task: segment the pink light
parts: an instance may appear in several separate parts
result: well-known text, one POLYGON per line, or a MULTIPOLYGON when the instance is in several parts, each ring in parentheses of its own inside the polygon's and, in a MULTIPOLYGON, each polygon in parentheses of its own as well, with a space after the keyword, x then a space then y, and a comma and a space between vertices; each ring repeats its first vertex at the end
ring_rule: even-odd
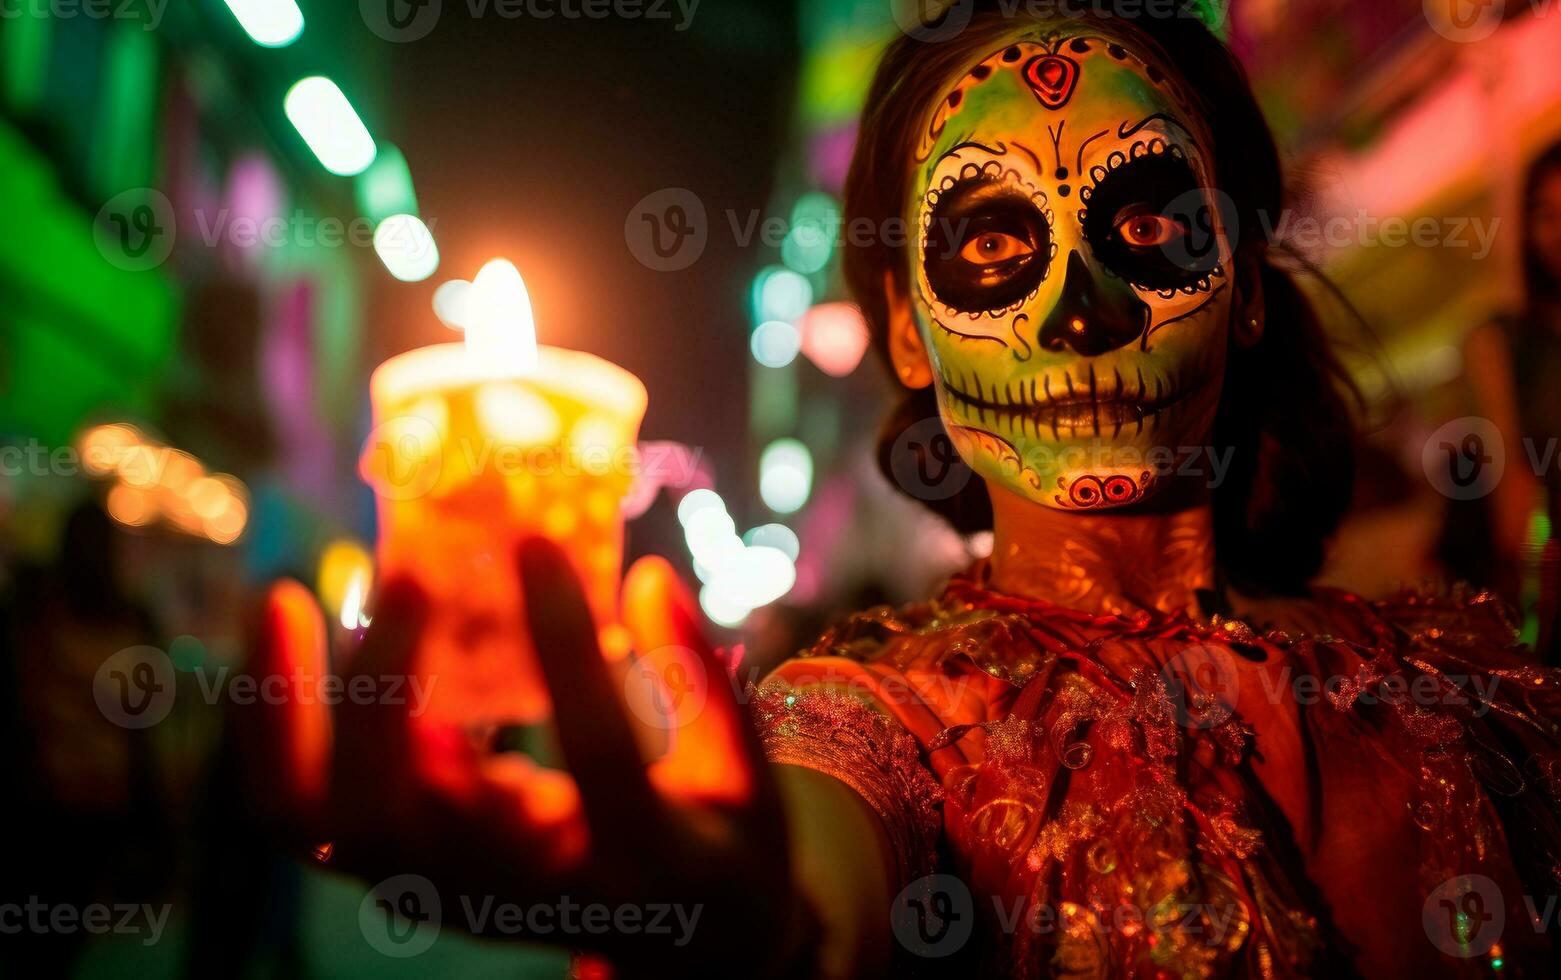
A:
POLYGON ((845 377, 855 370, 866 351, 869 343, 868 326, 861 312, 854 304, 840 302, 815 305, 801 317, 797 325, 801 336, 801 352, 822 371, 834 377, 845 377))
POLYGON ((226 192, 226 217, 231 238, 238 248, 256 254, 265 250, 258 247, 265 242, 268 226, 279 218, 284 208, 285 189, 268 159, 259 154, 249 154, 237 160, 229 171, 226 192))

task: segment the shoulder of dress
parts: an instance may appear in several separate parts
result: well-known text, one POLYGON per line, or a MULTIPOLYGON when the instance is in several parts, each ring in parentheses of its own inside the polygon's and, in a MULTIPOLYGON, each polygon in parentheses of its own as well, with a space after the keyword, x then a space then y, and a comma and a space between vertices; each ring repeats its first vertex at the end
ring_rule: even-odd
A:
POLYGON ((874 607, 852 614, 831 624, 814 643, 799 652, 800 658, 839 657, 864 663, 895 659, 908 649, 922 646, 930 639, 950 636, 962 628, 996 618, 993 612, 951 598, 946 594, 930 600, 898 607, 886 605, 874 607))
POLYGON ((1514 654, 1522 653, 1519 618, 1511 606, 1493 593, 1459 584, 1451 586, 1422 586, 1406 589, 1387 597, 1369 600, 1344 590, 1329 589, 1319 590, 1319 598, 1339 619, 1373 634, 1373 638, 1397 647, 1428 644, 1472 650, 1484 649, 1514 654))
POLYGON ((1047 619, 1034 611, 1013 610, 981 602, 952 588, 932 600, 900 607, 882 606, 856 613, 832 625, 791 664, 817 658, 840 658, 880 672, 894 672, 910 676, 975 670, 1015 684, 1026 682, 1047 658, 1048 632, 1047 619))

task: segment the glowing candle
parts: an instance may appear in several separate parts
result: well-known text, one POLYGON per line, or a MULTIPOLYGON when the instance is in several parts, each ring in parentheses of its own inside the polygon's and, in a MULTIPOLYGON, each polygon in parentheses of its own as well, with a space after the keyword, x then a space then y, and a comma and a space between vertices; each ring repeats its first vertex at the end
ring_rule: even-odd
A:
POLYGON ((634 448, 647 397, 643 384, 631 373, 594 355, 538 345, 525 285, 512 264, 494 259, 476 277, 466 298, 465 341, 416 349, 383 362, 370 380, 375 425, 360 460, 360 472, 378 494, 377 562, 381 578, 409 575, 431 596, 432 617, 420 664, 435 678, 430 710, 435 717, 473 717, 529 723, 546 717, 547 699, 524 629, 514 555, 521 539, 539 533, 559 543, 575 561, 609 652, 620 646, 616 610, 622 562, 623 524, 619 504, 633 482, 634 448))

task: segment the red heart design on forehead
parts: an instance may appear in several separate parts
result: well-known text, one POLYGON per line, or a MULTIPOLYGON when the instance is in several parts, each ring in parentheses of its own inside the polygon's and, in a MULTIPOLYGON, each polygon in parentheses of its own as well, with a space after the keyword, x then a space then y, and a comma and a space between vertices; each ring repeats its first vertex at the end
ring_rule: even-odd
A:
POLYGON ((1024 74, 1026 80, 1042 104, 1049 109, 1058 109, 1068 102, 1078 81, 1079 65, 1071 59, 1060 55, 1042 55, 1031 60, 1025 67, 1024 74))

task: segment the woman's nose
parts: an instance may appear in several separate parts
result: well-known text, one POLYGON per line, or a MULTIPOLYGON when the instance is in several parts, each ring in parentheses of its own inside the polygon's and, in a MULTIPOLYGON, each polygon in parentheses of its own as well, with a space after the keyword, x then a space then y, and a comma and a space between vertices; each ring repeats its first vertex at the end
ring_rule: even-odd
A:
POLYGON ((1125 346, 1140 338, 1149 325, 1149 308, 1124 280, 1100 281, 1078 251, 1072 251, 1067 263, 1062 293, 1057 304, 1041 325, 1038 338, 1040 346, 1047 351, 1060 352, 1067 348, 1082 356, 1094 356, 1125 346))

